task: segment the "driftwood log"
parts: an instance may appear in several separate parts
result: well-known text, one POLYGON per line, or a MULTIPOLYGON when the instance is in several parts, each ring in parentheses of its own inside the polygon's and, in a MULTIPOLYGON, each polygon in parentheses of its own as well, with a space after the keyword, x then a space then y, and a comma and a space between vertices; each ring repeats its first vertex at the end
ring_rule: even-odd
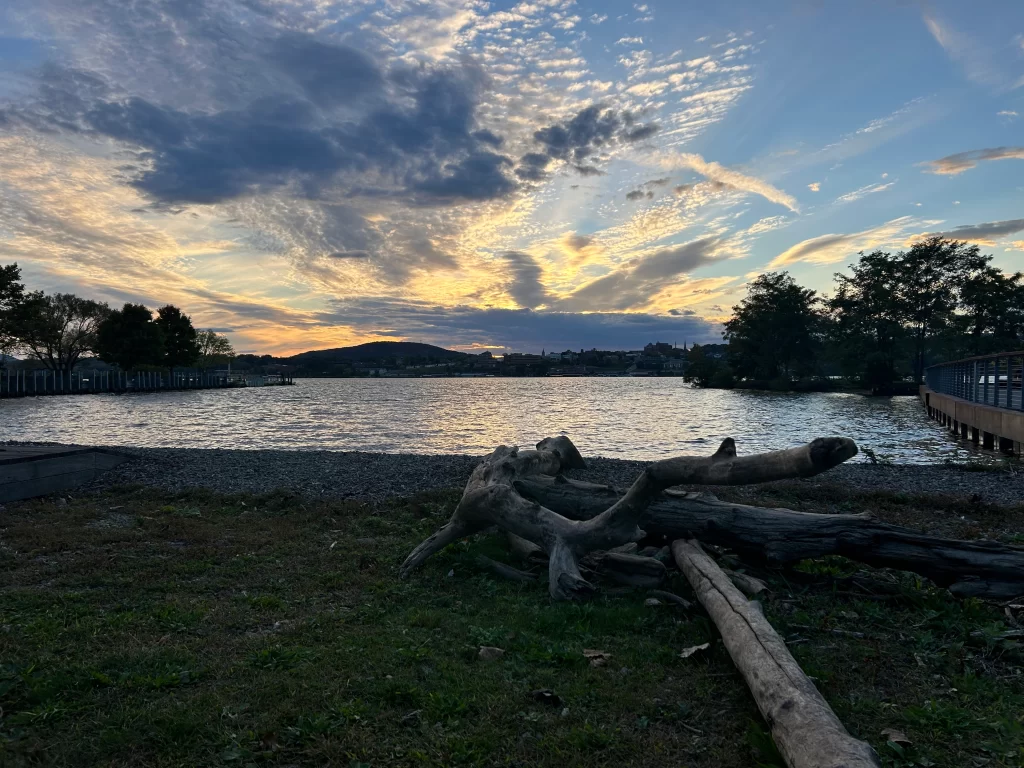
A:
POLYGON ((775 743, 789 768, 877 768, 881 763, 872 747, 850 735, 811 681, 806 676, 761 611, 758 603, 747 600, 732 583, 729 578, 700 548, 696 541, 677 540, 671 545, 674 558, 721 634, 726 648, 735 665, 742 675, 771 731, 775 743))
MULTIPOLYGON (((669 490, 648 507, 638 523, 649 535, 671 540, 693 537, 706 544, 727 547, 743 558, 778 565, 836 554, 873 566, 909 571, 925 576, 957 596, 1004 600, 1024 595, 1024 550, 991 541, 965 541, 925 535, 906 528, 878 521, 865 514, 819 514, 722 502, 708 495, 669 490)), ((558 477, 532 476, 515 481, 516 489, 524 496, 567 518, 587 520, 622 495, 611 487, 558 477)))
POLYGON ((494 525, 541 548, 548 556, 549 592, 554 599, 581 598, 593 593, 596 588, 581 575, 579 559, 591 552, 605 551, 641 539, 645 535, 639 524, 649 506, 669 487, 686 484, 723 485, 749 484, 816 475, 854 456, 858 450, 852 440, 840 437, 820 438, 798 448, 738 457, 733 439, 726 439, 712 457, 679 457, 658 461, 648 466, 621 498, 615 498, 601 513, 575 520, 523 495, 515 482, 538 476, 554 476, 567 469, 586 467, 585 462, 569 438, 562 436, 542 440, 535 449, 521 451, 516 447, 500 446, 476 467, 449 522, 414 549, 400 568, 404 578, 423 562, 449 544, 494 525))

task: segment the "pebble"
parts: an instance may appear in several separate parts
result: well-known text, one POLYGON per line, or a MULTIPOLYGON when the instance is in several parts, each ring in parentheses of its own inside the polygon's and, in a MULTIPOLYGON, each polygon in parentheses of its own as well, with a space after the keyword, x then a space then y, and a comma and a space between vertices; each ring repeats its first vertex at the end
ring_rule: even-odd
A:
MULTIPOLYGON (((268 493, 281 490, 309 498, 349 499, 376 502, 430 490, 461 489, 480 458, 466 455, 435 455, 318 451, 140 448, 113 447, 132 459, 102 475, 90 488, 100 490, 116 485, 135 484, 177 491, 200 488, 226 493, 268 493)), ((994 504, 1019 505, 1024 499, 1024 471, 977 472, 945 465, 901 465, 881 466, 847 463, 820 475, 795 481, 804 484, 868 491, 884 491, 962 496, 994 504)), ((644 462, 598 457, 588 458, 588 469, 568 472, 572 478, 611 485, 625 491, 648 464, 644 462)), ((749 486, 752 491, 773 485, 749 486)))

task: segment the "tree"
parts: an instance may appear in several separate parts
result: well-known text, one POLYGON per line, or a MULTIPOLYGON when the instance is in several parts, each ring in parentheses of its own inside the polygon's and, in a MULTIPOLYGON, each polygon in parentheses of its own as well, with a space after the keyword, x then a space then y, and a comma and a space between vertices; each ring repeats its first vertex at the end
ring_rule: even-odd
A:
POLYGON ((851 266, 852 277, 836 273, 836 294, 825 302, 830 316, 829 337, 836 355, 847 374, 859 376, 870 388, 881 388, 891 383, 897 377, 898 361, 904 337, 904 308, 897 297, 902 277, 898 259, 888 253, 877 250, 868 254, 861 253, 859 262, 851 266))
POLYGON ((1024 342, 1024 273, 1018 272, 1008 276, 995 267, 987 266, 964 282, 960 289, 960 301, 967 340, 967 354, 978 355, 1003 351, 1016 351, 1024 342))
POLYGON ((96 350, 100 358, 106 362, 119 366, 122 370, 131 371, 142 365, 160 365, 164 358, 164 348, 161 328, 154 322, 150 310, 141 304, 126 303, 121 310, 112 311, 98 329, 96 350))
POLYGON ((920 384, 926 366, 929 337, 945 329, 952 320, 961 300, 962 287, 983 272, 992 257, 980 255, 979 246, 934 236, 912 244, 910 250, 898 254, 895 261, 898 269, 899 280, 896 286, 895 297, 910 328, 914 351, 913 366, 915 380, 920 384))
POLYGON ((197 342, 199 350, 199 366, 204 368, 224 364, 235 358, 235 352, 228 338, 215 332, 211 329, 197 331, 197 342))
POLYGON ((15 312, 24 300, 24 290, 18 265, 16 263, 0 267, 0 366, 4 361, 4 356, 16 345, 16 337, 14 328, 15 312))
POLYGON ((183 314, 180 309, 172 305, 167 305, 157 310, 157 317, 154 324, 160 329, 163 342, 163 364, 169 368, 173 377, 173 372, 176 367, 190 366, 195 363, 200 354, 196 331, 189 317, 183 314))
POLYGON ((684 381, 690 383, 699 388, 719 388, 728 389, 734 387, 733 371, 719 359, 709 355, 701 345, 694 344, 686 355, 689 365, 684 375, 684 381))
POLYGON ((56 372, 72 370, 82 355, 95 350, 98 328, 110 312, 106 304, 63 293, 46 295, 41 292, 33 292, 25 296, 12 313, 13 320, 12 329, 17 345, 26 349, 33 358, 42 362, 51 370, 56 372))
POLYGON ((814 372, 817 366, 821 320, 816 293, 797 284, 787 272, 769 272, 759 276, 749 284, 747 296, 733 310, 733 317, 725 323, 724 337, 729 343, 730 362, 737 375, 748 378, 789 380, 814 372))

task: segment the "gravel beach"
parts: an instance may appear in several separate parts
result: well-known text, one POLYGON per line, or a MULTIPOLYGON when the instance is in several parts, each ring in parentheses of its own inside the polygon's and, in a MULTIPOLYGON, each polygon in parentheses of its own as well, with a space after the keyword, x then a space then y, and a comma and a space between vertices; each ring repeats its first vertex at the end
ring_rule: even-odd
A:
MULTIPOLYGON (((462 488, 479 458, 473 456, 363 453, 358 452, 195 449, 111 448, 132 459, 107 473, 90 488, 98 490, 120 484, 137 484, 177 491, 195 487, 230 493, 241 492, 264 493, 282 489, 310 497, 358 499, 372 501, 434 489, 462 488)), ((968 497, 994 504, 1015 505, 1024 503, 1024 471, 970 471, 950 466, 845 464, 821 475, 796 482, 840 489, 938 494, 968 497)), ((588 459, 589 469, 571 472, 575 478, 627 488, 646 463, 598 457, 588 459)))

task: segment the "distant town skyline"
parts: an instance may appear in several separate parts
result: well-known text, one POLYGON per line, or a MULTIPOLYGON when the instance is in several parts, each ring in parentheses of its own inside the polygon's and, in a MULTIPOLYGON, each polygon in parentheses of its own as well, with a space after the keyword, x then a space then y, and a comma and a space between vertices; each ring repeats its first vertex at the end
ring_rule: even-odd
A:
POLYGON ((720 343, 721 323, 755 276, 769 270, 788 269, 801 284, 823 292, 859 250, 898 249, 928 232, 976 242, 1009 272, 1024 265, 1024 4, 1003 0, 976 6, 944 0, 926 3, 733 3, 690 7, 674 2, 419 0, 158 0, 127 4, 114 0, 9 0, 0 16, 0 263, 19 262, 28 288, 73 292, 110 303, 177 304, 190 313, 196 326, 226 332, 238 351, 281 355, 384 339, 421 341, 461 350, 636 349, 653 339, 720 343))

